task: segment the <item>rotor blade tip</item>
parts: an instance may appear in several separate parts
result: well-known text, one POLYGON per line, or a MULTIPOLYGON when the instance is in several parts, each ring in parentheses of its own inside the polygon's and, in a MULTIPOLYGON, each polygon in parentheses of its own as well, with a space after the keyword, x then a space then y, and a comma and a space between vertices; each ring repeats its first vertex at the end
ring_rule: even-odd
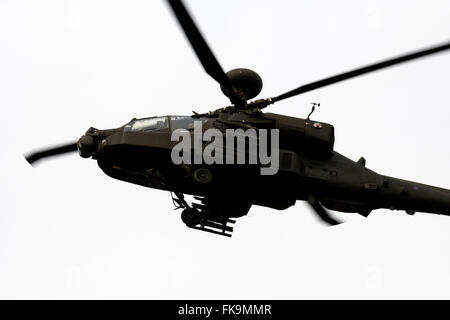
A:
POLYGON ((34 159, 33 155, 23 155, 23 156, 28 163, 32 166, 34 166, 34 164, 37 159, 34 159))

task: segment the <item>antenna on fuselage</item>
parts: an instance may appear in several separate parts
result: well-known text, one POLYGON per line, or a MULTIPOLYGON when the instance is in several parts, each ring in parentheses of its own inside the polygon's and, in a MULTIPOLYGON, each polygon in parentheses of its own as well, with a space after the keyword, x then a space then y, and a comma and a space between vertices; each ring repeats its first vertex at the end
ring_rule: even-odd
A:
POLYGON ((312 108, 310 113, 308 114, 307 119, 308 120, 310 120, 310 117, 315 110, 316 105, 318 108, 320 105, 320 103, 315 103, 311 102, 310 104, 312 104, 312 108))

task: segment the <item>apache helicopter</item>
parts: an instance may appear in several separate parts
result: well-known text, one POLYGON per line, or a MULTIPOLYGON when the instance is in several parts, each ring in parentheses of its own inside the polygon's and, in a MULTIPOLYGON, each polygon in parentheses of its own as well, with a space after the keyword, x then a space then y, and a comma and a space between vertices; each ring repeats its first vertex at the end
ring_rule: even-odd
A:
POLYGON ((233 219, 246 215, 253 204, 283 210, 295 204, 297 200, 306 201, 322 220, 332 225, 340 223, 330 215, 327 209, 343 212, 358 213, 366 218, 373 209, 385 208, 393 210, 403 210, 410 214, 421 212, 450 215, 450 190, 381 175, 367 168, 363 157, 355 162, 334 151, 334 127, 330 124, 311 120, 310 115, 305 119, 261 112, 270 104, 316 89, 378 70, 450 49, 450 42, 375 63, 304 85, 275 97, 250 101, 258 95, 262 88, 262 80, 256 72, 248 69, 235 69, 225 73, 215 57, 183 4, 181 0, 167 0, 206 72, 219 83, 222 91, 232 101, 230 106, 202 114, 195 113, 191 116, 171 116, 134 119, 120 128, 101 130, 91 127, 77 142, 33 153, 25 157, 30 164, 42 158, 74 151, 78 151, 81 157, 95 159, 102 170, 110 177, 146 187, 170 191, 176 208, 182 208, 181 219, 188 227, 231 237, 233 219), (194 131, 194 121, 201 121, 203 129, 214 128, 224 132, 228 129, 279 129, 279 168, 277 173, 272 175, 261 175, 258 169, 261 165, 175 164, 171 161, 171 151, 177 142, 171 140, 171 135, 175 129, 183 128, 190 132, 194 131), (186 193, 199 202, 189 204, 185 198, 186 193))

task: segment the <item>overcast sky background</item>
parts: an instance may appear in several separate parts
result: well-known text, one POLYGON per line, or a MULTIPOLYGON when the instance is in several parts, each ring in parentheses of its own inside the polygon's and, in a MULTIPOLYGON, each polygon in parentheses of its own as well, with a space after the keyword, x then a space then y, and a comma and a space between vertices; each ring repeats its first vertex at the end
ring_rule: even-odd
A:
MULTIPOLYGON (((60 1, 0 0, 0 101, 3 129, 0 158, 0 298, 120 298, 175 299, 258 298, 267 299, 340 298, 450 298, 450 217, 425 214, 408 215, 402 212, 377 210, 366 219, 358 215, 339 213, 334 215, 348 222, 336 227, 325 227, 302 202, 284 212, 254 206, 247 216, 237 221, 232 239, 187 229, 172 205, 169 193, 145 188, 111 179, 100 170, 95 161, 82 159, 74 154, 43 162, 33 169, 21 156, 28 151, 75 140, 91 126, 104 129, 120 126, 134 117, 202 112, 224 106, 228 103, 215 82, 206 75, 164 1, 60 1)), ((308 82, 372 62, 450 39, 450 1, 424 1, 353 0, 333 1, 190 0, 187 4, 224 69, 246 67, 257 71, 265 81, 261 97, 273 96, 308 82)), ((270 107, 270 112, 305 118, 310 109, 309 102, 321 102, 313 118, 335 125, 336 141, 335 150, 354 160, 364 155, 368 167, 382 174, 450 188, 449 114, 450 52, 388 69, 292 98, 270 107)))

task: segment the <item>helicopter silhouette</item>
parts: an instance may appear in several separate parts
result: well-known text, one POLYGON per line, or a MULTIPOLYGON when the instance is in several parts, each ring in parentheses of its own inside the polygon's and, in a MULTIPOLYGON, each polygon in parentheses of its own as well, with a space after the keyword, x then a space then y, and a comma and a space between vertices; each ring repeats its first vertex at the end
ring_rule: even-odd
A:
MULTIPOLYGON (((320 104, 312 102, 312 109, 306 119, 262 112, 264 108, 279 101, 362 75, 450 49, 450 42, 405 54, 300 86, 275 97, 253 100, 262 91, 263 81, 256 72, 244 68, 234 69, 225 73, 200 32, 181 0, 167 0, 168 3, 207 74, 217 81, 223 93, 229 98, 231 105, 201 114, 195 112, 190 116, 170 116, 133 119, 119 128, 102 130, 91 127, 78 141, 64 145, 27 154, 26 159, 31 165, 41 159, 77 150, 81 157, 95 159, 102 170, 110 177, 146 187, 170 191, 175 208, 182 209, 181 220, 190 228, 231 237, 235 220, 247 214, 253 204, 284 211, 298 200, 306 201, 316 214, 326 223, 335 225, 341 223, 331 216, 328 209, 342 212, 357 213, 366 217, 375 209, 405 210, 409 215, 418 212, 450 215, 450 190, 404 180, 379 174, 367 168, 364 157, 355 162, 334 151, 334 127, 327 123, 311 120, 311 115, 320 104), (173 139, 174 132, 189 135, 189 148, 182 151, 183 158, 195 158, 195 130, 202 134, 209 130, 226 135, 228 130, 262 132, 269 131, 277 133, 276 147, 270 150, 278 168, 271 174, 260 174, 268 163, 235 163, 188 161, 176 164, 173 160, 173 152, 179 142, 173 139), (189 204, 184 195, 193 195, 195 201, 189 204)), ((215 150, 224 154, 233 153, 251 159, 250 150, 237 150, 237 145, 219 144, 215 150)), ((243 139, 245 147, 250 144, 251 137, 247 140, 243 139)), ((206 147, 205 142, 200 140, 200 150, 206 147)), ((261 136, 256 136, 256 141, 262 141, 261 136)), ((276 143, 270 141, 271 148, 276 143)))

